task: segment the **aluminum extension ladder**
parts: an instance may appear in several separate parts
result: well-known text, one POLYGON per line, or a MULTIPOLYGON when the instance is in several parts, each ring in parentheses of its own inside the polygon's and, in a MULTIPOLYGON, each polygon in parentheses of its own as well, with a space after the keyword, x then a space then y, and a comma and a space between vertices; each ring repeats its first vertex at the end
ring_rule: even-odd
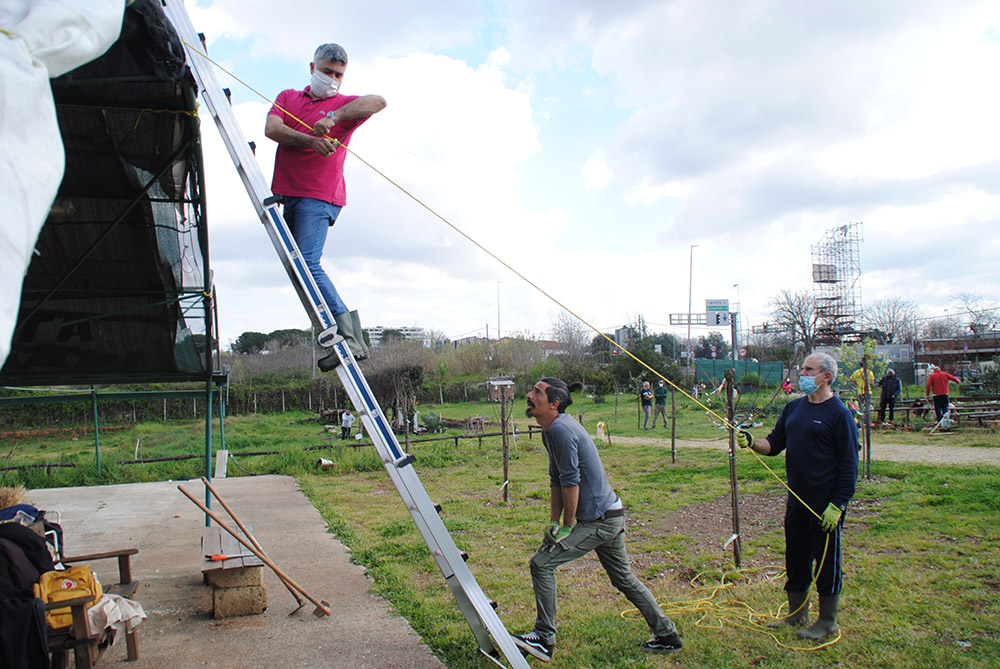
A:
POLYGON ((403 451, 344 339, 337 334, 334 320, 302 258, 275 200, 234 115, 228 97, 216 78, 212 64, 194 45, 205 45, 195 30, 181 0, 163 0, 166 14, 183 41, 189 67, 197 83, 202 100, 214 119, 235 166, 303 305, 313 321, 320 326, 319 345, 336 352, 339 363, 335 369, 376 448, 381 460, 449 586, 479 645, 481 652, 500 666, 504 666, 499 653, 503 653, 511 667, 525 669, 530 667, 509 635, 490 601, 482 591, 440 517, 440 508, 432 502, 412 466, 415 458, 403 451))

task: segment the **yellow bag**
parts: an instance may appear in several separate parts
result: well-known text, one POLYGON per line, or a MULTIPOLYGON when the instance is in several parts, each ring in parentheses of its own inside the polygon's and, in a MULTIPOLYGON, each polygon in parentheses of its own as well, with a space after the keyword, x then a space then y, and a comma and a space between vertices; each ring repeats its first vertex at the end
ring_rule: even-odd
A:
MULTIPOLYGON (((49 571, 42 574, 39 581, 34 587, 35 595, 46 603, 64 601, 90 595, 94 598, 86 607, 92 607, 104 594, 98 579, 87 564, 73 566, 63 571, 49 571)), ((46 612, 48 626, 54 630, 72 626, 72 612, 70 607, 50 610, 46 612)))

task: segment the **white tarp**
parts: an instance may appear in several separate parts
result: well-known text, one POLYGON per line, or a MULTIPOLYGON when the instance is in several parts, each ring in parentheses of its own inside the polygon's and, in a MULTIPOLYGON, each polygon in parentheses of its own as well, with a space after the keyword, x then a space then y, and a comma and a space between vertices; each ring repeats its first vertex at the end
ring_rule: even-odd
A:
POLYGON ((0 221, 0 366, 7 359, 19 306, 22 283, 40 230, 46 219, 62 178, 65 160, 49 79, 63 74, 100 56, 119 38, 126 0, 1 0, 0 5, 0 201, 4 209, 0 221))

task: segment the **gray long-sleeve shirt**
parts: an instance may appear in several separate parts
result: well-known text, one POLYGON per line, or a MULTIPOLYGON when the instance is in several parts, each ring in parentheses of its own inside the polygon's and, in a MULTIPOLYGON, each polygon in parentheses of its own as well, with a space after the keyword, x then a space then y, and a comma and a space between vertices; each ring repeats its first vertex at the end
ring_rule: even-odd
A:
POLYGON ((583 426, 566 414, 559 414, 548 430, 542 431, 543 441, 549 455, 550 486, 568 487, 579 486, 580 490, 576 519, 582 522, 594 521, 602 515, 617 501, 617 495, 609 484, 595 444, 583 426))

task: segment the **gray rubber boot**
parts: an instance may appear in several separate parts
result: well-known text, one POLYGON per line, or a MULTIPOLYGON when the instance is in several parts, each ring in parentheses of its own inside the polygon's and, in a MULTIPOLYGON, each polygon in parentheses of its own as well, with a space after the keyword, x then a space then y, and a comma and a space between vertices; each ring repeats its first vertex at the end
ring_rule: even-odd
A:
POLYGON ((350 312, 342 312, 333 316, 338 329, 338 333, 345 339, 352 354, 358 360, 363 359, 367 357, 364 349, 355 336, 352 316, 350 312))
POLYGON ((810 621, 810 614, 809 592, 791 591, 787 591, 788 605, 788 611, 789 615, 779 620, 770 623, 766 626, 773 629, 788 626, 800 626, 809 625, 810 621))
POLYGON ((797 637, 805 639, 819 641, 839 633, 839 628, 836 621, 839 603, 839 595, 819 595, 819 606, 820 610, 819 617, 813 625, 797 632, 797 637))
MULTIPOLYGON (((352 323, 352 332, 354 337, 362 350, 362 355, 360 356, 355 353, 355 358, 360 360, 368 357, 369 353, 369 349, 364 339, 364 330, 361 323, 358 311, 355 310, 350 312, 352 323)), ((352 346, 352 354, 354 350, 352 346)))

